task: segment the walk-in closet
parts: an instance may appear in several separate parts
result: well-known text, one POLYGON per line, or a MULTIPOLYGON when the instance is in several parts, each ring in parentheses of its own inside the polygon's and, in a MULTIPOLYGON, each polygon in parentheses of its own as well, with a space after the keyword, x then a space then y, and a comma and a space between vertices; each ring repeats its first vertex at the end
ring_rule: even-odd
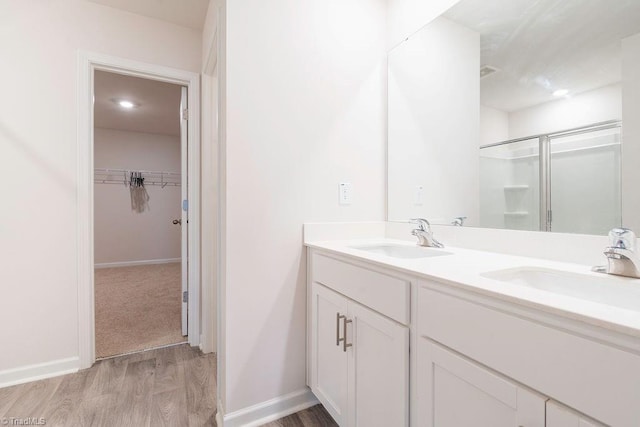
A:
POLYGON ((186 284, 186 223, 182 201, 186 186, 185 160, 186 142, 181 106, 185 101, 183 88, 179 85, 97 70, 94 76, 94 144, 95 340, 96 358, 103 358, 187 341, 186 295, 183 288, 186 284))

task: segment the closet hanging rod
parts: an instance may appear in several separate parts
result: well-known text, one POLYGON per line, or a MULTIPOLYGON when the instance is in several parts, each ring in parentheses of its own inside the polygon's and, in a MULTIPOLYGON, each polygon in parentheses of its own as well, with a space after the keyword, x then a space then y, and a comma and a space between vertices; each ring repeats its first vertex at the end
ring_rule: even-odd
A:
POLYGON ((139 170, 127 169, 122 169, 100 168, 95 168, 94 170, 95 172, 112 173, 116 173, 120 174, 125 173, 136 172, 144 174, 154 174, 158 175, 177 176, 181 176, 181 173, 176 172, 156 171, 139 170))
MULTIPOLYGON (((145 181, 144 185, 161 186, 163 187, 168 186, 177 186, 175 187, 181 186, 181 183, 175 182, 162 182, 148 181, 150 182, 145 181)), ((123 181, 121 180, 112 180, 94 179, 94 183, 106 184, 110 184, 123 185, 123 181)), ((128 181, 127 184, 125 185, 128 185, 128 181)))
POLYGON ((181 174, 176 172, 154 171, 120 169, 104 168, 94 168, 94 183, 105 184, 117 184, 129 186, 131 182, 131 174, 141 174, 145 185, 154 186, 160 186, 163 188, 167 186, 181 186, 181 174))

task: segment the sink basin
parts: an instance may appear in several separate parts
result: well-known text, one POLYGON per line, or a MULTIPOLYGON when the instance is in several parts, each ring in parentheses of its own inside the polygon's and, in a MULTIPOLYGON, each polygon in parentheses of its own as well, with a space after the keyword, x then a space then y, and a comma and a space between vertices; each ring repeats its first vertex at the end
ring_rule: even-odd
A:
POLYGON ((351 248, 361 250, 371 253, 384 255, 389 257, 405 259, 435 257, 447 255, 451 255, 451 253, 438 249, 422 247, 418 246, 398 245, 390 244, 381 244, 377 245, 373 245, 351 246, 351 248))
POLYGON ((517 268, 493 271, 480 274, 484 277, 514 285, 532 288, 594 302, 636 311, 640 311, 640 280, 620 277, 615 277, 603 274, 599 277, 557 270, 532 267, 521 267, 517 268))

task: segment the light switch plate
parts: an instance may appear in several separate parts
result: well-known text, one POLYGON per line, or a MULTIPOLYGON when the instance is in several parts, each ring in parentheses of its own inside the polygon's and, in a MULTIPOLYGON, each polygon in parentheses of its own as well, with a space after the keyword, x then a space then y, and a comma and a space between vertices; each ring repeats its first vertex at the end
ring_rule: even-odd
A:
POLYGON ((350 205, 352 202, 352 187, 351 183, 341 182, 339 185, 339 204, 342 205, 350 205))

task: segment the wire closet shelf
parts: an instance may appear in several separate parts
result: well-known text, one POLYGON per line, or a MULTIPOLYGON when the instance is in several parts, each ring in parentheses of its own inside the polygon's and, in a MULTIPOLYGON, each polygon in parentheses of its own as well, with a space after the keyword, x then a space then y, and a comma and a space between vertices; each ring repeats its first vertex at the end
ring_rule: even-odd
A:
POLYGON ((177 187, 181 186, 181 174, 175 172, 155 171, 133 170, 94 168, 94 184, 120 184, 129 187, 131 183, 131 178, 132 174, 141 174, 144 179, 144 185, 159 186, 163 188, 167 186, 172 186, 177 187))

